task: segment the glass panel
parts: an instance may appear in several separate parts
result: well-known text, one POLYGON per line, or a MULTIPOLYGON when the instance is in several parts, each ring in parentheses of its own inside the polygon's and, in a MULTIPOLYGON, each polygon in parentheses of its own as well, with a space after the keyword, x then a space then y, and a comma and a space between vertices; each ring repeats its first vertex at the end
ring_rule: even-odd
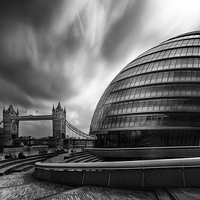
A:
POLYGON ((168 79, 169 73, 166 73, 166 71, 163 75, 163 80, 161 81, 166 82, 168 81, 168 79))

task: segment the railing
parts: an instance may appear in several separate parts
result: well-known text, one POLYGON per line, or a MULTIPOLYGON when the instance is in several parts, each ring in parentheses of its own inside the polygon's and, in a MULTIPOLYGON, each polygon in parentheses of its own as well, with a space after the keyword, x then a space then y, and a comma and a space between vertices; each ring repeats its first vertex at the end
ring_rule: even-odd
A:
POLYGON ((81 131, 77 128, 71 124, 66 120, 66 126, 72 131, 79 136, 87 139, 95 139, 91 136, 90 136, 87 134, 81 131))
POLYGON ((179 168, 196 167, 200 167, 200 157, 196 157, 198 158, 190 158, 170 159, 162 159, 154 160, 134 161, 113 162, 105 162, 85 163, 43 163, 37 162, 35 165, 36 168, 44 168, 54 170, 52 169, 59 170, 57 169, 69 170, 73 169, 74 170, 113 170, 134 169, 138 169, 167 168, 179 168))

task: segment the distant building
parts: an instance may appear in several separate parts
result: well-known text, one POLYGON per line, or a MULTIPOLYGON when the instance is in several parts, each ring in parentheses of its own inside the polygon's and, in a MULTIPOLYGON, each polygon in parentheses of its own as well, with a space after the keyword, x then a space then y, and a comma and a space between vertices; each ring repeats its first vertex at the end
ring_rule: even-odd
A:
POLYGON ((4 107, 3 112, 3 118, 4 124, 3 122, 4 128, 3 126, 4 130, 2 136, 2 138, 7 139, 17 139, 19 134, 19 121, 15 120, 11 120, 10 117, 17 117, 19 116, 19 112, 14 110, 12 105, 11 104, 7 110, 4 107))
POLYGON ((100 99, 93 116, 90 128, 90 135, 97 135, 97 147, 136 147, 179 146, 196 146, 200 144, 200 31, 183 34, 165 41, 145 52, 131 62, 114 78, 105 91, 100 99))
POLYGON ((0 138, 4 137, 3 136, 3 131, 4 129, 0 127, 0 138))
POLYGON ((60 103, 60 101, 55 109, 53 105, 53 107, 52 111, 53 125, 53 136, 54 138, 65 139, 66 131, 66 110, 62 108, 60 103))

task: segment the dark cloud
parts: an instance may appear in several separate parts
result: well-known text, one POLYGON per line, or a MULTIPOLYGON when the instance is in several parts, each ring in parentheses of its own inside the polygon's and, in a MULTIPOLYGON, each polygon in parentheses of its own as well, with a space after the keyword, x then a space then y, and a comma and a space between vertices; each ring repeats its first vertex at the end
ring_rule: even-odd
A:
POLYGON ((33 106, 31 101, 29 100, 31 99, 26 98, 26 94, 22 92, 18 92, 20 91, 16 88, 16 86, 9 83, 8 82, 1 79, 0 80, 0 94, 4 94, 3 95, 1 95, 1 97, 0 101, 5 103, 4 104, 5 106, 5 104, 9 105, 10 104, 18 106, 19 105, 23 105, 25 107, 31 107, 33 106))
MULTIPOLYGON (((29 110, 40 109, 40 113, 50 114, 52 106, 60 100, 69 112, 68 120, 82 130, 88 130, 95 103, 103 92, 104 87, 110 78, 114 77, 116 72, 121 70, 130 58, 124 58, 133 54, 136 56, 148 48, 158 44, 158 40, 163 42, 163 37, 174 36, 174 31, 179 22, 172 21, 177 17, 177 12, 169 19, 165 7, 171 3, 152 0, 147 1, 141 0, 90 0, 86 1, 72 0, 0 0, 0 7, 0 105, 8 106, 11 102, 14 107, 22 110, 29 110), (77 113, 74 118, 72 112, 77 113)), ((44 122, 39 122, 35 125, 27 124, 27 127, 22 123, 21 129, 25 134, 30 131, 39 133, 42 129, 46 131, 49 127, 43 127, 44 122)), ((177 31, 187 30, 191 28, 191 21, 186 23, 182 20, 183 28, 177 31)), ((167 8, 171 11, 172 5, 167 8)), ((179 1, 181 5, 183 1, 179 1)))
POLYGON ((143 14, 145 1, 141 0, 137 0, 136 2, 133 1, 129 3, 129 5, 121 18, 122 19, 117 20, 111 28, 107 35, 106 34, 102 49, 102 53, 105 58, 110 61, 117 59, 122 59, 123 55, 126 55, 129 50, 130 47, 134 45, 137 40, 141 30, 140 27, 141 26, 140 21, 142 20, 142 16, 143 14))
POLYGON ((78 18, 74 18, 76 19, 70 24, 69 23, 69 27, 67 30, 65 34, 61 35, 60 39, 59 37, 58 39, 58 43, 56 49, 56 55, 59 56, 55 58, 57 59, 63 59, 63 57, 69 57, 73 56, 73 54, 77 52, 83 44, 84 40, 84 38, 83 34, 80 29, 80 23, 78 22, 78 18))
MULTIPOLYGON (((1 73, 1 78, 8 82, 14 86, 15 85, 19 90, 19 91, 23 92, 29 96, 30 97, 38 97, 46 99, 55 99, 55 97, 59 95, 61 99, 62 97, 62 93, 63 91, 68 92, 62 88, 66 88, 61 84, 66 83, 67 85, 67 81, 62 73, 57 74, 50 76, 47 74, 41 69, 35 70, 35 69, 28 60, 25 60, 18 63, 12 63, 12 65, 1 65, 0 71, 1 73)), ((74 93, 71 91, 67 91, 71 94, 74 93)))
POLYGON ((62 4, 63 0, 33 0, 5 0, 1 0, 0 3, 0 21, 5 23, 6 25, 7 20, 11 19, 16 19, 16 18, 20 21, 31 23, 34 27, 38 28, 42 28, 45 26, 50 25, 51 21, 51 19, 54 15, 53 16, 54 13, 59 11, 59 9, 62 4))
MULTIPOLYGON (((7 106, 11 103, 17 109, 18 107, 22 116, 26 110, 40 109, 40 114, 51 114, 51 107, 49 110, 48 106, 56 102, 70 100, 78 93, 77 87, 74 83, 74 73, 73 60, 77 55, 84 39, 80 29, 82 28, 78 18, 77 17, 72 21, 67 22, 62 25, 67 27, 62 31, 57 33, 55 23, 58 19, 63 4, 64 2, 66 7, 66 1, 60 0, 5 0, 1 0, 0 3, 0 64, 0 90, 1 96, 0 100, 1 104, 7 106)), ((51 125, 45 122, 30 123, 29 122, 20 124, 20 134, 24 135, 28 133, 34 136, 42 134, 52 129, 51 125)))
MULTIPOLYGON (((69 51, 74 52, 79 42, 73 35, 73 26, 68 32, 65 38, 53 38, 49 42, 49 29, 47 28, 52 22, 53 17, 56 11, 57 12, 63 1, 59 0, 58 1, 50 0, 17 0, 19 1, 12 0, 0 1, 0 26, 1 30, 0 37, 0 78, 8 83, 6 88, 9 90, 8 84, 9 85, 15 86, 15 90, 18 90, 18 96, 14 92, 10 100, 18 104, 22 103, 22 105, 31 106, 29 98, 37 98, 51 100, 59 99, 61 100, 65 98, 67 93, 70 97, 74 95, 75 91, 73 87, 70 87, 70 76, 66 77, 64 72, 64 64, 63 57, 69 56, 69 51), (20 101, 19 95, 24 95, 24 101, 20 101)), ((5 88, 2 87, 1 94, 5 95, 5 88)))

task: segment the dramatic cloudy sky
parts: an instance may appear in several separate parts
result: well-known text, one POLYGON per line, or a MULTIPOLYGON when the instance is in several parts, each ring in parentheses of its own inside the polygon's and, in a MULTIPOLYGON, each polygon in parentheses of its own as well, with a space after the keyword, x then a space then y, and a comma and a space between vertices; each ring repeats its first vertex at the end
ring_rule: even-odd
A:
MULTIPOLYGON (((0 0, 0 109, 3 110, 3 105, 7 108, 11 103, 16 110, 18 108, 20 115, 41 114, 51 114, 53 103, 56 107, 59 101, 66 107, 68 120, 82 131, 88 133, 91 120, 94 111, 100 97, 107 86, 117 73, 127 64, 144 51, 158 44, 164 40, 182 33, 200 29, 200 0, 0 0)), ((52 121, 36 121, 34 122, 20 122, 20 135, 30 134, 37 137, 52 135, 52 121)))

